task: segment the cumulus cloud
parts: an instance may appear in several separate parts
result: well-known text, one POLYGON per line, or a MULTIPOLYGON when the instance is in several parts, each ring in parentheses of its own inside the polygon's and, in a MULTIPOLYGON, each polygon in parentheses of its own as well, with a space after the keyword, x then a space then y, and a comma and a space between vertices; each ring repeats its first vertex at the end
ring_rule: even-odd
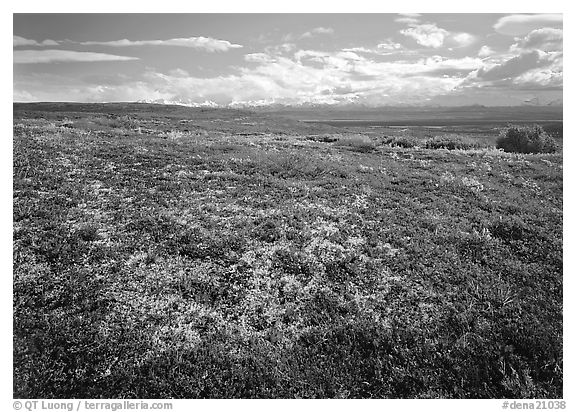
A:
POLYGON ((514 79, 515 88, 522 88, 526 90, 530 89, 535 90, 543 89, 552 90, 562 90, 563 86, 563 73, 555 70, 552 68, 545 68, 547 69, 531 70, 526 72, 514 79))
POLYGON ((203 50, 210 52, 222 52, 237 48, 242 48, 243 46, 238 44, 234 44, 228 41, 199 36, 201 37, 177 38, 162 40, 130 40, 126 39, 111 41, 90 41, 78 43, 82 45, 93 45, 117 47, 148 46, 164 46, 185 47, 203 50))
POLYGON ((299 50, 291 56, 252 53, 245 56, 252 64, 242 67, 237 67, 233 73, 209 78, 189 74, 183 71, 156 72, 151 69, 143 74, 129 78, 123 85, 100 79, 93 79, 94 83, 73 84, 69 79, 55 79, 51 85, 43 84, 37 77, 22 79, 23 73, 15 82, 15 88, 24 99, 23 91, 32 91, 38 99, 46 99, 44 92, 48 88, 64 100, 81 101, 114 101, 148 99, 186 100, 198 103, 209 101, 224 104, 247 102, 273 102, 289 104, 310 102, 328 104, 358 102, 370 105, 409 103, 420 103, 438 94, 448 93, 458 87, 464 79, 459 73, 475 70, 483 64, 479 58, 449 59, 438 55, 413 61, 375 61, 351 51, 337 51, 299 50))
POLYGON ((493 49, 486 45, 485 45, 481 47, 478 52, 478 56, 482 58, 488 57, 495 54, 495 52, 493 49))
POLYGON ((451 32, 439 27, 433 23, 426 23, 422 24, 409 24, 409 27, 399 32, 405 36, 413 38, 419 44, 426 47, 434 48, 438 48, 445 46, 465 47, 475 42, 476 38, 471 34, 463 32, 451 32))
MULTIPOLYGON (((49 94, 73 101, 121 101, 145 99, 180 100, 197 103, 211 101, 220 104, 240 104, 248 102, 296 104, 309 102, 331 104, 353 102, 374 105, 413 103, 417 104, 435 100, 438 96, 457 95, 464 96, 466 90, 492 89, 499 93, 510 89, 523 90, 543 88, 554 90, 562 87, 562 33, 556 29, 535 29, 516 39, 511 50, 497 53, 488 46, 471 49, 467 57, 460 57, 464 53, 450 53, 440 47, 464 47, 473 43, 478 39, 470 33, 451 32, 432 23, 423 23, 406 25, 403 35, 412 38, 427 50, 417 47, 410 49, 395 41, 402 37, 392 37, 376 42, 333 51, 313 50, 297 50, 294 43, 270 45, 259 52, 243 54, 239 64, 229 67, 225 74, 207 77, 180 69, 160 71, 154 69, 121 78, 92 77, 74 85, 68 78, 47 86, 37 77, 14 83, 14 94, 23 100, 52 100, 49 94), (403 54, 403 59, 389 57, 395 54, 403 54)), ((14 62, 27 63, 79 61, 133 60, 137 58, 99 53, 87 53, 53 50, 15 50, 14 62)), ((83 43, 120 47, 152 45, 165 45, 172 40, 92 42, 83 43)), ((324 28, 313 35, 331 34, 324 28)), ((401 16, 420 20, 419 16, 401 16)), ((187 44, 179 47, 195 47, 187 44)))
POLYGON ((562 51, 563 47, 563 30, 551 28, 540 28, 532 31, 523 38, 519 39, 519 41, 511 46, 511 51, 528 51, 532 50, 553 51, 562 51))
POLYGON ((318 27, 302 34, 301 38, 308 38, 313 37, 316 35, 330 35, 334 33, 334 30, 331 28, 322 27, 318 27))
POLYGON ((525 53, 510 59, 501 64, 499 64, 487 69, 483 68, 478 71, 478 77, 485 80, 494 80, 510 78, 518 76, 532 69, 546 65, 548 63, 544 57, 537 50, 529 53, 525 53))
POLYGON ((26 46, 58 46, 59 42, 49 39, 44 40, 41 42, 35 41, 37 40, 27 39, 23 37, 14 35, 13 38, 13 47, 26 46))
POLYGON ((86 52, 82 52, 63 50, 47 49, 49 50, 20 50, 14 51, 13 59, 14 63, 19 64, 49 63, 60 62, 86 62, 109 61, 122 61, 139 60, 135 57, 122 56, 100 53, 86 52))
POLYGON ((470 45, 476 41, 476 37, 468 33, 462 32, 458 33, 452 33, 450 37, 450 40, 456 44, 457 46, 464 47, 470 45))
POLYGON ((500 64, 490 65, 480 69, 468 77, 467 82, 478 86, 496 88, 502 90, 506 89, 515 90, 562 90, 563 78, 563 63, 561 53, 548 53, 536 50, 529 52, 523 53, 507 60, 500 64))
POLYGON ((448 36, 449 32, 433 24, 420 24, 418 25, 414 25, 400 31, 400 33, 415 40, 419 44, 426 47, 438 48, 444 45, 444 39, 448 36))
POLYGON ((500 18, 493 27, 498 33, 503 34, 516 36, 517 35, 524 35, 536 29, 545 27, 560 28, 562 27, 563 17, 561 14, 513 14, 500 18))

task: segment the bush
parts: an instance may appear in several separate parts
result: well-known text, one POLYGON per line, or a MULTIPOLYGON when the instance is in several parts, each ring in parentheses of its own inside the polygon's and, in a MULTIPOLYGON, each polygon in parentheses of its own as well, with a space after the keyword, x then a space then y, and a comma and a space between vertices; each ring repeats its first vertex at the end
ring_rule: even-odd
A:
POLYGON ((373 151, 375 149, 375 145, 372 141, 368 136, 358 135, 354 135, 352 136, 346 136, 339 139, 335 144, 337 146, 341 146, 346 147, 350 150, 365 153, 373 151))
POLYGON ((426 148, 431 149, 440 149, 457 150, 476 149, 481 147, 480 143, 469 138, 464 138, 460 136, 454 135, 443 135, 434 137, 426 141, 426 148))
POLYGON ((296 178, 305 179, 315 179, 327 174, 331 174, 334 168, 333 166, 325 162, 320 159, 312 158, 294 153, 290 153, 286 155, 275 153, 270 153, 260 158, 260 168, 262 173, 269 174, 275 177, 283 179, 292 179, 296 178))
POLYGON ((383 141, 383 143, 393 147, 397 147, 410 148, 417 147, 423 145, 424 141, 422 141, 416 137, 412 136, 406 136, 400 135, 402 136, 392 136, 386 137, 383 141))
POLYGON ((501 148, 506 152, 529 153, 552 153, 557 151, 558 147, 553 138, 548 135, 540 125, 532 126, 510 126, 504 131, 501 134, 497 140, 497 148, 501 148))

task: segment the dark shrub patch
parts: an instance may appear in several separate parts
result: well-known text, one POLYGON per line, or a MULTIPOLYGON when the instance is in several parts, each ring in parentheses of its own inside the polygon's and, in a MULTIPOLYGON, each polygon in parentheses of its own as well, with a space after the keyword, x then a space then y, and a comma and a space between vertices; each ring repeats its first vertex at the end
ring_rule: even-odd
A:
POLYGON ((431 149, 442 149, 455 150, 459 149, 463 150, 470 149, 474 149, 482 147, 481 143, 476 142, 472 139, 459 136, 455 135, 443 135, 441 136, 437 136, 427 140, 425 147, 431 149))
POLYGON ((501 134, 497 140, 497 148, 500 148, 507 152, 528 153, 552 153, 558 151, 558 146, 552 137, 547 134, 541 126, 537 125, 533 126, 510 126, 501 134))
POLYGON ((99 239, 100 237, 97 232, 97 228, 89 225, 87 225, 82 227, 75 232, 75 235, 79 237, 82 240, 88 242, 94 241, 99 239))
POLYGON ((255 227, 253 231, 255 237, 265 242, 273 242, 280 239, 282 236, 281 222, 277 219, 269 217, 270 218, 260 218, 256 219, 254 223, 255 227))
POLYGON ((382 143, 386 144, 392 147, 397 147, 410 148, 422 146, 426 141, 413 136, 388 136, 383 139, 382 143))
POLYGON ((524 222, 519 219, 515 217, 511 217, 502 219, 494 223, 491 228, 491 232, 497 237, 505 241, 515 241, 522 240, 525 234, 528 230, 527 226, 524 222))
POLYGON ((347 148, 348 150, 365 153, 371 152, 375 149, 375 145, 373 141, 367 136, 361 135, 357 135, 353 136, 345 136, 338 139, 334 144, 341 147, 347 148))

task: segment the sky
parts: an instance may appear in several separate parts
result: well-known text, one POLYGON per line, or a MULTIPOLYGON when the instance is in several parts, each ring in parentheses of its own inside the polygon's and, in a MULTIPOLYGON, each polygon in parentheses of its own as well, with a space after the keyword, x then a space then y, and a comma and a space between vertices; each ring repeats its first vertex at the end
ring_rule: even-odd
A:
POLYGON ((557 104, 562 101, 563 79, 563 20, 561 14, 347 14, 13 14, 13 100, 17 102, 36 101, 62 101, 99 102, 157 100, 209 105, 325 104, 370 106, 423 105, 446 106, 479 104, 491 106, 533 104, 557 104))

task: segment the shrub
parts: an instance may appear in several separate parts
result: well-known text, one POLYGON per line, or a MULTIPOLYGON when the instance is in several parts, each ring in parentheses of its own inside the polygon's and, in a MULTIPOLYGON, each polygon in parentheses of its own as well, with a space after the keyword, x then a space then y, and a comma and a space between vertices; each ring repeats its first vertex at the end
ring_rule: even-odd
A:
POLYGON ((548 135, 540 125, 532 126, 510 126, 504 131, 501 134, 497 140, 497 148, 501 148, 506 152, 529 153, 551 153, 557 151, 558 147, 553 138, 548 135))
POLYGON ((337 135, 327 134, 323 134, 321 135, 312 135, 306 136, 307 141, 308 140, 327 143, 332 143, 338 141, 339 139, 337 135))
POLYGON ((383 143, 393 147, 413 148, 414 147, 420 146, 425 142, 413 136, 400 135, 402 136, 389 136, 384 139, 383 143))
POLYGON ((457 150, 476 149, 481 147, 481 144, 473 139, 463 137, 455 135, 442 135, 440 136, 436 136, 426 141, 426 148, 431 149, 440 149, 457 150))
POLYGON ((346 136, 339 139, 334 145, 346 147, 353 151, 361 152, 365 153, 373 151, 375 149, 375 145, 369 137, 361 135, 354 135, 352 136, 346 136))
POLYGON ((345 170, 334 165, 329 162, 296 153, 290 153, 286 155, 275 153, 269 153, 259 159, 260 168, 264 174, 269 174, 280 179, 291 179, 295 178, 306 179, 316 179, 326 175, 331 175, 342 176, 346 174, 345 170))

